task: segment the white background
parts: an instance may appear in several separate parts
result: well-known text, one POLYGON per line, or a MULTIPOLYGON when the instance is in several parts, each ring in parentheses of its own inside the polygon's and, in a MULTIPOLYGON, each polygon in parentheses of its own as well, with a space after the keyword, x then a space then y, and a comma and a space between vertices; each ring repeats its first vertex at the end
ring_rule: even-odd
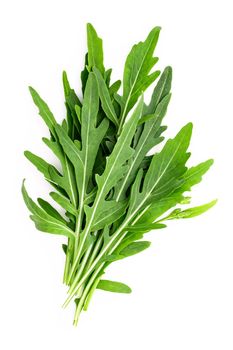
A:
POLYGON ((0 347, 5 350, 89 349, 97 349, 218 350, 233 350, 233 298, 232 177, 232 111, 232 63, 232 18, 231 1, 198 0, 192 1, 135 1, 71 1, 27 0, 15 1, 1 1, 0 18, 1 40, 0 44, 1 148, 1 181, 0 316, 0 347), (63 93, 61 83, 61 71, 66 68, 73 86, 80 91, 79 73, 82 68, 86 44, 85 24, 91 21, 104 41, 106 67, 114 67, 113 78, 121 77, 125 58, 132 45, 145 38, 152 26, 159 25, 163 27, 156 53, 161 58, 157 66, 161 69, 170 64, 174 68, 173 97, 165 123, 169 126, 167 136, 173 135, 185 124, 191 120, 194 124, 191 164, 195 164, 211 157, 215 158, 215 164, 202 183, 193 190, 193 204, 203 203, 219 197, 218 205, 203 216, 190 220, 170 223, 166 230, 149 233, 148 237, 153 243, 151 248, 139 255, 114 264, 109 269, 107 277, 128 283, 133 289, 132 295, 120 295, 97 291, 87 313, 83 313, 77 330, 72 325, 73 307, 64 311, 61 307, 66 292, 61 283, 64 259, 61 249, 62 238, 36 231, 21 198, 20 188, 22 179, 26 177, 28 190, 33 197, 47 195, 49 188, 42 178, 23 156, 23 150, 27 149, 53 160, 40 139, 48 134, 46 128, 38 116, 27 89, 28 84, 33 85, 48 102, 58 121, 64 117, 63 93))

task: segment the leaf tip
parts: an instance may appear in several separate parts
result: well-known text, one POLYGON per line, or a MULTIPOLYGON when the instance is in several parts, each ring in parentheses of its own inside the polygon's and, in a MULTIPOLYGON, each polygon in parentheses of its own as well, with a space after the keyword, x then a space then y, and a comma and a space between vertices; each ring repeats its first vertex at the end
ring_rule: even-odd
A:
POLYGON ((162 28, 161 26, 156 26, 150 31, 153 32, 160 32, 162 28))
POLYGON ((28 160, 28 157, 30 153, 30 151, 26 150, 25 150, 23 154, 24 154, 24 155, 28 160))
POLYGON ((167 66, 164 70, 164 72, 168 75, 172 75, 173 71, 172 67, 171 66, 167 66))
POLYGON ((31 86, 28 86, 29 91, 32 96, 36 94, 36 90, 31 86))

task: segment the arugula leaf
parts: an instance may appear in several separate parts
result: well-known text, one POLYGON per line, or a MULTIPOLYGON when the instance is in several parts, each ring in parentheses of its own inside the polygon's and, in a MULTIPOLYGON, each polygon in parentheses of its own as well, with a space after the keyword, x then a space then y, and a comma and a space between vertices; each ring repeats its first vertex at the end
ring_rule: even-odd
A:
POLYGON ((102 107, 107 117, 118 127, 119 123, 119 121, 115 112, 114 107, 111 100, 110 94, 108 90, 107 86, 99 70, 95 67, 94 66, 93 71, 97 80, 100 98, 101 99, 102 107))
POLYGON ((127 165, 125 163, 133 154, 133 150, 130 146, 134 133, 136 129, 137 123, 141 115, 143 106, 143 100, 141 100, 138 105, 135 111, 124 127, 122 133, 119 138, 110 156, 108 157, 105 169, 102 175, 96 175, 96 181, 98 188, 94 204, 93 204, 92 208, 86 208, 89 222, 89 226, 91 226, 94 219, 97 216, 98 212, 102 210, 101 205, 103 204, 106 197, 108 193, 115 185, 125 174, 128 169, 127 165))
POLYGON ((49 167, 51 165, 48 163, 40 157, 36 155, 29 151, 25 151, 24 154, 27 159, 44 175, 46 179, 50 179, 49 167))
POLYGON ((36 106, 38 107, 40 116, 41 116, 51 132, 54 136, 54 127, 56 123, 56 121, 53 115, 48 106, 45 102, 39 95, 35 89, 31 87, 29 87, 29 92, 30 90, 31 95, 36 106))
POLYGON ((62 195, 56 192, 51 192, 50 195, 53 199, 55 201, 64 209, 70 213, 76 216, 77 215, 77 211, 70 201, 69 199, 62 195))
POLYGON ((131 293, 132 291, 130 287, 123 283, 114 281, 104 280, 100 280, 96 288, 99 289, 111 292, 120 293, 131 293))
POLYGON ((199 164, 199 165, 192 167, 186 171, 185 175, 184 173, 182 184, 180 188, 179 187, 179 191, 190 191, 191 187, 201 182, 202 178, 202 177, 209 169, 213 164, 213 159, 210 159, 206 161, 199 164))
POLYGON ((203 205, 191 208, 189 208, 185 210, 177 209, 172 212, 167 218, 167 219, 171 220, 172 219, 181 219, 192 218, 196 216, 198 216, 209 210, 211 208, 217 203, 217 200, 214 200, 210 202, 203 205))
POLYGON ((64 224, 63 220, 59 220, 50 215, 38 206, 37 207, 36 203, 29 197, 23 182, 22 188, 22 192, 25 203, 33 215, 29 216, 34 222, 37 228, 42 231, 55 234, 62 235, 69 237, 73 237, 74 235, 73 231, 67 226, 64 224))
POLYGON ((104 201, 102 205, 101 210, 95 219, 93 223, 92 230, 94 231, 99 230, 103 228, 107 225, 109 225, 113 223, 117 220, 122 217, 122 216, 126 211, 127 206, 128 202, 126 201, 117 202, 113 200, 114 201, 104 201))
MULTIPOLYGON (((102 175, 96 175, 95 179, 98 187, 94 203, 93 203, 92 207, 85 206, 86 222, 86 226, 81 235, 79 251, 77 255, 70 273, 70 279, 75 271, 76 266, 79 261, 81 257, 82 251, 86 240, 90 234, 92 226, 102 209, 103 204, 108 204, 105 200, 109 192, 116 184, 125 174, 127 170, 127 165, 125 164, 132 155, 133 154, 133 150, 130 146, 134 134, 137 126, 138 121, 141 116, 142 111, 143 107, 143 100, 141 99, 136 109, 131 117, 125 125, 119 138, 111 154, 107 159, 105 169, 102 175)), ((103 227, 106 224, 103 222, 103 227)))
POLYGON ((133 233, 139 232, 144 233, 148 232, 152 230, 161 229, 166 227, 166 225, 160 223, 154 222, 156 223, 152 223, 138 224, 138 223, 131 226, 126 227, 126 230, 129 232, 135 232, 133 233))
POLYGON ((48 202, 41 198, 37 198, 39 199, 37 200, 42 209, 49 215, 54 217, 56 219, 60 221, 61 221, 66 224, 67 223, 66 221, 54 207, 48 202))
MULTIPOLYGON (((137 141, 134 146, 136 152, 130 162, 130 167, 128 172, 118 189, 116 200, 118 200, 123 197, 124 197, 129 186, 135 178, 138 170, 143 160, 146 155, 152 148, 163 140, 160 136, 164 129, 161 125, 161 123, 166 113, 167 107, 170 100, 171 95, 169 94, 171 86, 171 70, 167 68, 162 75, 154 91, 153 95, 153 99, 154 111, 150 106, 150 112, 153 113, 153 118, 146 120, 143 126, 139 128, 140 132, 137 141)), ((143 119, 141 117, 140 121, 143 119)), ((145 111, 145 105, 144 108, 145 111)))
POLYGON ((160 101, 162 101, 164 97, 168 95, 169 94, 171 89, 172 75, 172 68, 169 66, 164 69, 164 70, 155 88, 152 95, 151 100, 148 106, 146 104, 144 107, 144 111, 145 115, 147 114, 151 114, 155 113, 157 107, 160 101))
POLYGON ((133 219, 135 215, 145 206, 155 200, 167 195, 175 190, 180 184, 180 177, 185 173, 186 169, 185 165, 190 155, 187 150, 190 140, 192 129, 192 124, 186 124, 176 136, 175 138, 167 141, 161 152, 154 155, 144 178, 143 183, 141 186, 142 181, 143 172, 139 171, 136 179, 132 187, 129 208, 127 214, 129 218, 133 219), (140 192, 140 185, 142 189, 140 192))
POLYGON ((152 84, 159 75, 159 70, 149 75, 151 70, 158 60, 159 59, 153 56, 154 51, 157 43, 160 31, 160 27, 155 27, 149 34, 145 41, 134 45, 127 58, 125 64, 123 80, 123 95, 121 101, 123 107, 121 115, 121 122, 120 126, 122 126, 124 122, 126 116, 130 109, 132 108, 143 91, 145 91, 148 86, 152 84))
POLYGON ((131 243, 119 252, 119 254, 125 257, 131 256, 139 253, 148 248, 152 244, 148 241, 137 241, 139 242, 135 242, 131 243))
POLYGON ((93 73, 90 73, 88 79, 85 91, 82 110, 81 136, 82 140, 81 151, 75 142, 74 144, 60 125, 56 125, 55 129, 61 144, 68 157, 72 163, 75 169, 76 179, 79 195, 79 205, 80 209, 79 214, 77 228, 77 234, 79 234, 81 230, 84 211, 84 203, 87 192, 88 185, 92 172, 99 146, 108 128, 108 122, 105 118, 98 127, 96 127, 99 102, 98 90, 93 73))
POLYGON ((67 110, 68 135, 72 138, 73 141, 76 137, 80 138, 80 128, 81 130, 80 122, 76 113, 77 107, 81 107, 81 103, 78 97, 73 89, 71 89, 68 79, 67 74, 64 70, 63 73, 63 85, 65 98, 65 102, 67 110))
POLYGON ((104 75, 105 68, 104 70, 103 58, 103 54, 102 39, 99 38, 93 26, 89 23, 87 25, 87 34, 88 54, 88 67, 89 71, 94 67, 98 68, 102 75, 103 73, 104 75))

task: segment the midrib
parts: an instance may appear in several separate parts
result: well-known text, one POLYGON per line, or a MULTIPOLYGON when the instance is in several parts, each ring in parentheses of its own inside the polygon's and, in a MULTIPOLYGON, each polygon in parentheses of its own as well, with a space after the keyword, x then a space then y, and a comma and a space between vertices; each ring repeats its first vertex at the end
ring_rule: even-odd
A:
POLYGON ((93 223, 97 209, 99 204, 102 199, 102 196, 104 192, 106 185, 108 182, 108 180, 112 173, 114 169, 116 163, 120 155, 122 150, 125 145, 127 138, 130 132, 133 125, 133 122, 131 126, 129 129, 124 141, 121 146, 116 158, 108 174, 104 184, 101 189, 99 194, 99 196, 97 191, 97 199, 94 205, 93 211, 87 227, 84 234, 83 241, 84 242, 86 238, 86 237, 90 231, 92 223, 93 223))
POLYGON ((148 136, 152 129, 154 125, 154 122, 153 124, 149 130, 149 131, 146 138, 144 140, 141 146, 138 151, 136 156, 133 161, 131 165, 128 173, 124 181, 116 199, 116 201, 119 201, 121 195, 125 185, 129 177, 133 167, 135 163, 138 158, 143 147, 147 140, 148 136))
POLYGON ((67 171, 68 179, 70 186, 72 198, 72 201, 75 207, 75 209, 77 205, 75 197, 72 183, 71 179, 69 166, 67 162, 67 158, 65 155, 65 159, 66 167, 67 171))
POLYGON ((84 162, 83 167, 84 165, 83 172, 83 178, 81 194, 80 203, 80 207, 78 219, 78 222, 75 234, 78 235, 80 232, 81 228, 81 224, 83 212, 84 198, 86 186, 86 181, 87 181, 86 177, 87 167, 88 151, 89 147, 89 136, 90 124, 91 114, 91 110, 90 106, 91 106, 92 95, 90 92, 90 99, 88 105, 89 106, 88 113, 88 122, 86 136, 86 140, 85 155, 84 162))
POLYGON ((137 73, 133 83, 132 85, 126 101, 122 115, 122 121, 124 122, 125 115, 128 105, 129 101, 131 97, 132 92, 136 84, 138 77, 140 73, 146 57, 149 50, 151 46, 151 44, 153 40, 154 39, 152 39, 149 46, 148 47, 141 63, 141 65, 140 65, 137 73))

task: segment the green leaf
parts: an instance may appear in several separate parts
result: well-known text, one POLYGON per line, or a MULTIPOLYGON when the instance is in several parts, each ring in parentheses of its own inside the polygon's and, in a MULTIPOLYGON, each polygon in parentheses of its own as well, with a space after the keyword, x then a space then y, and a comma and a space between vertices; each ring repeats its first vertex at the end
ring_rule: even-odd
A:
POLYGON ((101 211, 94 221, 93 223, 92 230, 94 231, 99 230, 103 228, 107 225, 109 225, 113 223, 121 217, 125 213, 127 205, 127 201, 125 201, 117 202, 113 200, 114 201, 105 201, 102 205, 101 211))
POLYGON ((41 198, 38 198, 37 200, 42 209, 48 214, 58 220, 66 224, 67 223, 66 221, 54 207, 48 202, 41 198))
POLYGON ((140 232, 127 232, 124 238, 115 250, 114 253, 117 254, 130 244, 134 242, 142 239, 144 233, 140 232))
POLYGON ((52 141, 45 138, 43 138, 44 143, 50 148, 60 161, 62 166, 63 174, 62 178, 59 173, 57 173, 55 169, 52 169, 50 165, 49 168, 49 173, 51 180, 59 183, 61 187, 65 190, 69 197, 75 207, 77 206, 77 193, 74 169, 71 163, 67 157, 64 153, 62 148, 58 141, 52 141))
POLYGON ((69 107, 72 110, 74 110, 74 107, 77 105, 81 107, 82 105, 77 95, 74 90, 70 86, 70 84, 68 80, 67 74, 64 70, 62 76, 63 79, 63 82, 64 94, 69 107))
POLYGON ((165 228, 166 226, 166 225, 159 223, 149 223, 145 224, 137 224, 130 226, 126 227, 126 230, 130 232, 140 232, 144 233, 148 232, 152 230, 165 228))
POLYGON ((185 165, 190 155, 187 151, 192 133, 192 124, 186 124, 176 136, 175 138, 167 141, 161 152, 154 155, 150 165, 146 173, 142 184, 143 171, 139 171, 136 179, 132 187, 130 199, 130 203, 127 215, 130 219, 134 217, 136 213, 148 204, 168 195, 172 192, 177 189, 180 184, 180 178, 186 171, 185 165), (142 191, 140 189, 142 185, 142 191))
POLYGON ((199 165, 192 167, 186 171, 182 179, 183 180, 181 185, 178 189, 178 191, 190 191, 191 187, 201 182, 202 178, 202 177, 210 168, 213 164, 213 159, 210 159, 206 161, 199 164, 199 165))
POLYGON ((78 187, 79 197, 79 214, 78 218, 77 231, 80 233, 83 219, 85 198, 87 193, 88 186, 92 173, 98 150, 101 142, 107 130, 109 123, 105 117, 98 127, 96 126, 97 122, 97 117, 99 105, 99 97, 97 83, 93 73, 89 73, 88 79, 85 90, 82 111, 81 136, 82 141, 81 144, 81 151, 78 145, 71 140, 63 129, 58 124, 55 129, 61 144, 67 156, 73 164, 75 170, 77 187, 78 187))
POLYGON ((156 72, 149 75, 150 71, 158 60, 157 58, 153 57, 153 54, 158 40, 160 29, 159 27, 155 27, 149 34, 145 41, 134 45, 126 60, 124 71, 123 84, 123 91, 122 102, 123 108, 121 117, 122 119, 122 124, 123 124, 125 117, 129 111, 134 105, 139 97, 146 89, 158 76, 160 72, 156 72))
POLYGON ((63 85, 66 104, 67 110, 68 133, 68 135, 73 139, 75 139, 76 135, 74 134, 77 133, 77 136, 80 137, 80 123, 77 116, 76 111, 76 106, 81 108, 81 103, 77 95, 73 89, 71 89, 68 79, 67 74, 64 70, 63 73, 63 85))
POLYGON ((56 121, 53 115, 48 106, 45 102, 39 95, 36 91, 36 90, 31 87, 29 87, 29 92, 30 90, 31 95, 36 106, 38 107, 40 116, 41 116, 53 135, 54 135, 54 127, 56 123, 56 121))
POLYGON ((139 219, 137 220, 137 224, 152 223, 157 219, 163 214, 173 207, 177 205, 177 203, 180 203, 183 198, 183 197, 182 193, 176 193, 174 192, 172 193, 166 197, 156 200, 149 205, 144 212, 141 213, 141 216, 139 213, 139 219))
POLYGON ((212 159, 202 163, 187 170, 181 178, 181 183, 175 191, 167 196, 165 196, 160 199, 153 202, 147 207, 145 211, 139 214, 139 218, 137 222, 139 224, 143 223, 148 222, 152 223, 153 222, 170 209, 179 203, 183 204, 183 201, 186 202, 185 198, 183 196, 184 191, 190 191, 192 186, 196 185, 202 180, 202 176, 207 172, 213 163, 212 159))
POLYGON ((61 224, 62 223, 55 222, 48 220, 41 220, 38 216, 34 215, 31 215, 30 217, 32 221, 34 221, 36 228, 40 231, 53 234, 60 235, 68 237, 74 237, 74 233, 71 229, 66 226, 61 224))
POLYGON ((87 34, 88 54, 88 66, 89 72, 94 66, 98 68, 102 75, 104 73, 103 54, 102 39, 99 38, 93 26, 89 23, 87 25, 87 34))
POLYGON ((60 161, 62 164, 63 165, 65 160, 65 156, 61 146, 57 141, 58 140, 54 141, 47 138, 42 138, 43 141, 46 145, 55 155, 60 161))
POLYGON ((196 216, 200 215, 204 213, 214 206, 217 202, 217 200, 213 200, 213 201, 203 205, 191 208, 189 208, 185 210, 177 209, 169 215, 167 219, 171 220, 172 219, 181 219, 192 218, 196 216))
MULTIPOLYGON (((111 78, 112 70, 113 69, 109 69, 105 71, 104 74, 104 80, 106 84, 107 88, 109 88, 111 78)), ((93 70, 94 72, 94 69, 93 70)))
POLYGON ((111 97, 112 99, 115 93, 116 94, 118 91, 121 85, 121 81, 119 80, 118 80, 112 84, 109 88, 109 93, 111 97))
POLYGON ((154 90, 152 95, 151 100, 148 106, 144 105, 144 113, 147 114, 154 114, 158 105, 163 99, 163 98, 169 94, 171 89, 172 75, 172 68, 169 66, 164 69, 164 70, 154 90))
POLYGON ((114 281, 106 280, 100 280, 97 286, 97 289, 99 289, 111 292, 120 293, 131 293, 132 291, 130 287, 123 283, 114 281))
POLYGON ((158 144, 162 141, 161 134, 165 128, 161 127, 161 123, 166 113, 167 107, 169 103, 170 99, 170 94, 168 94, 160 101, 158 101, 158 105, 152 118, 146 121, 140 129, 140 133, 135 146, 135 152, 132 158, 129 163, 129 170, 127 174, 120 185, 118 186, 116 200, 124 197, 128 188, 135 178, 138 170, 143 160, 148 153, 154 146, 158 144))
POLYGON ((137 241, 139 242, 135 242, 131 243, 126 247, 119 252, 120 255, 126 257, 134 255, 139 253, 148 248, 151 244, 151 242, 147 241, 137 241))
POLYGON ((99 70, 95 67, 94 66, 93 71, 94 73, 98 84, 98 88, 101 101, 102 107, 107 117, 118 127, 119 123, 119 121, 114 109, 109 92, 106 84, 99 70))
POLYGON ((69 189, 66 185, 66 182, 62 181, 63 178, 61 176, 57 169, 52 165, 48 163, 40 157, 36 155, 29 151, 25 151, 24 154, 29 161, 42 173, 47 181, 60 192, 64 194, 64 190, 68 193, 70 193, 69 189), (55 176, 52 175, 55 174, 55 176))
POLYGON ((106 132, 108 125, 107 119, 104 119, 98 127, 96 127, 98 107, 98 91, 95 79, 93 73, 90 73, 85 91, 82 112, 82 120, 81 133, 82 141, 81 150, 77 146, 67 135, 63 129, 58 125, 56 125, 56 130, 61 144, 66 154, 75 167, 77 184, 79 191, 79 197, 84 196, 84 192, 86 191, 88 182, 91 175, 97 152, 100 144, 106 132))
POLYGON ((154 119, 154 114, 147 114, 143 116, 142 117, 139 121, 138 125, 144 124, 146 122, 152 120, 150 119, 154 119))
POLYGON ((136 129, 137 123, 141 115, 143 106, 143 100, 141 100, 132 116, 125 125, 123 129, 122 133, 118 139, 116 144, 111 154, 107 159, 106 167, 102 175, 96 175, 96 180, 98 188, 95 200, 93 205, 89 211, 88 209, 88 217, 90 227, 96 218, 102 210, 102 206, 108 193, 115 185, 124 175, 127 171, 127 167, 124 163, 133 155, 133 150, 130 146, 134 133, 136 129))
POLYGON ((22 192, 25 203, 29 210, 33 215, 29 216, 34 222, 38 230, 42 230, 41 231, 65 236, 70 237, 74 236, 74 232, 67 226, 60 221, 56 219, 48 214, 35 203, 29 196, 27 192, 23 182, 22 188, 22 192))
POLYGON ((49 180, 50 179, 49 168, 50 164, 48 163, 40 157, 36 155, 29 151, 25 151, 24 154, 27 159, 45 176, 45 178, 49 180))
POLYGON ((51 192, 50 195, 54 201, 56 201, 63 209, 76 216, 77 215, 77 211, 70 201, 69 199, 62 195, 56 192, 51 192))

